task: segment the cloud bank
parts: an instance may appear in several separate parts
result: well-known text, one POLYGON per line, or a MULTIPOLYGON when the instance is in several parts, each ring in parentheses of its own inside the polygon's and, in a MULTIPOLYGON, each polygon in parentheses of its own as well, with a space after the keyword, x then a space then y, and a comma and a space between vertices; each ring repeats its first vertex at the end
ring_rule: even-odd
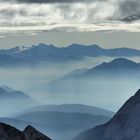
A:
POLYGON ((69 31, 72 30, 88 31, 111 30, 122 30, 135 31, 139 31, 140 25, 139 19, 140 13, 140 4, 139 0, 97 0, 59 0, 16 0, 18 1, 12 0, 5 0, 7 1, 0 0, 0 31, 12 30, 46 30, 61 29, 65 29, 69 31), (123 19, 126 18, 129 22, 124 22, 123 19))

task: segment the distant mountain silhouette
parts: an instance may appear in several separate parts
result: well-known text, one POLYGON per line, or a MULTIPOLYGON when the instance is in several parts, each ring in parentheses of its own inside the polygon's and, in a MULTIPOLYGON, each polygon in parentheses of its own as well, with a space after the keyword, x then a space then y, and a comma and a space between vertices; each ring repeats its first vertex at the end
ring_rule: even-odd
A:
POLYGON ((117 58, 112 61, 107 63, 104 63, 92 69, 100 70, 105 69, 109 70, 110 69, 118 69, 116 68, 120 69, 124 69, 128 70, 135 69, 139 69, 140 68, 140 64, 124 58, 117 58))
POLYGON ((74 77, 82 74, 87 71, 88 71, 88 68, 81 68, 83 69, 78 69, 74 70, 71 72, 65 75, 61 78, 59 79, 63 79, 61 80, 68 78, 74 77))
POLYGON ((98 57, 102 56, 115 57, 129 57, 140 56, 140 50, 133 49, 129 48, 120 48, 108 49, 104 49, 100 47, 97 45, 89 45, 73 44, 67 47, 63 47, 59 48, 60 47, 55 47, 54 45, 38 44, 38 45, 27 48, 23 47, 17 47, 9 49, 1 49, 0 52, 0 66, 12 66, 21 65, 42 64, 42 62, 50 63, 51 62, 55 63, 60 62, 67 62, 83 60, 83 58, 90 57, 98 57))
POLYGON ((7 114, 11 114, 15 113, 14 110, 17 112, 21 111, 39 104, 36 100, 33 99, 29 96, 21 91, 17 91, 12 89, 7 86, 1 86, 0 89, 0 110, 1 114, 0 115, 2 116, 7 114))
POLYGON ((137 74, 133 72, 137 72, 135 71, 139 72, 140 68, 140 64, 124 58, 117 58, 112 61, 107 63, 105 63, 105 62, 89 70, 82 74, 86 76, 87 75, 91 75, 89 76, 93 75, 91 74, 99 76, 99 75, 103 76, 101 75, 110 75, 112 72, 112 76, 113 74, 126 75, 124 74, 128 75, 128 72, 130 72, 134 74, 137 74))
POLYGON ((19 53, 13 54, 7 54, 7 51, 6 54, 2 53, 2 55, 0 51, 0 67, 9 67, 16 66, 20 66, 24 65, 25 66, 29 66, 30 64, 34 65, 32 64, 36 64, 36 61, 30 60, 32 59, 19 57, 18 56, 17 54, 19 53))
POLYGON ((81 73, 76 72, 78 73, 72 75, 68 77, 66 77, 66 79, 71 78, 91 77, 92 76, 99 77, 112 75, 112 77, 115 73, 115 75, 118 74, 122 76, 123 74, 124 76, 127 75, 127 77, 130 73, 134 75, 138 73, 135 73, 140 71, 140 63, 137 63, 127 59, 123 58, 117 58, 113 60, 112 61, 107 63, 105 62, 90 69, 83 72, 84 73, 79 72, 81 73))
POLYGON ((83 131, 92 127, 93 126, 107 122, 110 118, 110 117, 99 115, 95 115, 84 113, 70 113, 54 111, 44 111, 38 110, 40 111, 33 111, 27 112, 16 117, 15 118, 24 122, 30 122, 30 123, 35 125, 38 128, 42 130, 51 136, 53 136, 54 139, 61 140, 70 140, 76 135, 82 131, 83 131))
POLYGON ((17 54, 27 49, 29 49, 23 46, 18 46, 13 48, 7 49, 0 49, 0 54, 12 55, 17 54))
POLYGON ((24 131, 23 132, 9 125, 2 123, 0 123, 0 139, 3 140, 51 140, 50 138, 41 133, 37 130, 31 126, 30 125, 26 127, 24 131))
POLYGON ((98 79, 103 80, 106 78, 109 79, 109 78, 114 80, 114 81, 118 79, 132 79, 130 78, 136 79, 140 77, 140 64, 124 58, 117 58, 109 62, 105 62, 101 64, 87 70, 84 69, 83 71, 79 70, 77 70, 73 71, 58 79, 51 81, 47 83, 42 84, 33 88, 33 91, 38 91, 47 92, 53 94, 63 93, 67 94, 76 93, 81 93, 87 92, 89 85, 90 83, 90 85, 98 79), (73 92, 72 90, 73 88, 73 92))
POLYGON ((7 91, 10 92, 14 92, 15 90, 11 88, 6 85, 2 85, 4 86, 0 86, 1 89, 2 87, 2 89, 7 91))
POLYGON ((100 47, 97 45, 87 45, 89 46, 78 44, 73 44, 67 47, 63 47, 61 48, 53 46, 55 45, 50 45, 40 44, 39 45, 31 47, 32 48, 19 52, 21 53, 18 53, 19 56, 26 57, 26 58, 29 57, 35 58, 36 56, 39 60, 39 57, 43 59, 49 57, 54 56, 54 60, 56 55, 57 58, 57 56, 65 58, 72 58, 72 59, 76 58, 80 58, 89 56, 89 57, 106 56, 112 56, 116 57, 125 56, 140 56, 140 50, 133 49, 129 48, 122 48, 108 49, 104 49, 100 47))
MULTIPOLYGON (((24 121, 14 118, 6 117, 8 118, 4 117, 6 118, 0 118, 0 122, 2 122, 6 124, 8 124, 14 127, 15 127, 20 130, 23 130, 26 126, 30 124, 33 125, 32 123, 28 121, 29 122, 25 121, 24 121)), ((15 115, 15 114, 14 113, 14 115, 15 115)), ((34 125, 35 125, 35 124, 34 123, 34 125)))
POLYGON ((80 58, 75 55, 68 54, 70 53, 68 51, 66 54, 66 48, 59 48, 52 45, 38 44, 40 45, 34 46, 17 54, 14 56, 18 56, 18 58, 23 59, 28 59, 32 61, 39 62, 43 62, 41 61, 48 62, 61 62, 77 60, 82 59, 80 58))
POLYGON ((0 89, 0 95, 1 99, 5 97, 6 98, 15 98, 13 99, 18 98, 31 98, 24 93, 20 91, 16 91, 7 86, 1 86, 0 89))
POLYGON ((138 140, 140 137, 140 110, 139 112, 140 104, 140 90, 138 90, 135 95, 130 98, 121 108, 112 119, 108 122, 102 125, 96 127, 92 129, 86 130, 88 131, 83 132, 74 139, 77 140, 138 140))
POLYGON ((85 113, 95 115, 107 116, 110 117, 114 115, 114 112, 109 111, 104 109, 93 106, 84 105, 80 104, 63 104, 61 105, 44 105, 36 106, 32 108, 25 111, 25 112, 34 111, 49 111, 53 112, 52 111, 56 112, 59 111, 57 112, 73 113, 85 113))

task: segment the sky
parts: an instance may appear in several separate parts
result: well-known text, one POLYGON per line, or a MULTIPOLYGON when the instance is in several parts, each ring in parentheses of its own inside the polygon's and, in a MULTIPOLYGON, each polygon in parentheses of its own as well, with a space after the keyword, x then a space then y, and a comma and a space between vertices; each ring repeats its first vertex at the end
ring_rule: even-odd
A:
POLYGON ((139 43, 140 43, 138 38, 140 34, 140 0, 0 0, 0 44, 1 42, 0 48, 7 48, 11 47, 24 45, 29 46, 36 44, 41 43, 53 44, 59 46, 66 46, 73 43, 92 44, 97 44, 102 46, 100 47, 110 48, 126 46, 127 47, 139 48, 139 43))
POLYGON ((52 30, 54 31, 42 32, 38 32, 37 34, 29 33, 30 32, 24 33, 7 33, 2 35, 5 37, 1 37, 0 40, 1 45, 0 46, 2 48, 9 48, 17 46, 24 46, 29 47, 33 45, 36 45, 40 43, 48 44, 52 44, 56 46, 57 47, 66 47, 73 43, 89 45, 94 44, 96 44, 103 48, 115 48, 126 47, 131 48, 140 49, 140 32, 126 32, 122 31, 114 32, 90 32, 81 32, 77 31, 67 32, 63 30, 64 31, 56 31, 52 30))

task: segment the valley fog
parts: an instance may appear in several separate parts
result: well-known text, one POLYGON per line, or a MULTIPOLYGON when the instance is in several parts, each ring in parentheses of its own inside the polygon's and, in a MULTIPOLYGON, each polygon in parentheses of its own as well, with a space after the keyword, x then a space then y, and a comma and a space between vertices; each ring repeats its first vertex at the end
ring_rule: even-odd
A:
POLYGON ((39 86, 41 84, 45 83, 58 79, 62 77, 66 74, 74 70, 79 69, 86 68, 90 68, 95 66, 103 62, 104 61, 109 61, 113 59, 114 58, 106 57, 102 57, 97 59, 95 58, 87 58, 83 60, 85 61, 80 61, 65 63, 54 63, 56 64, 49 63, 39 64, 35 66, 29 66, 25 67, 20 66, 5 68, 1 67, 0 70, 0 75, 1 79, 0 81, 0 85, 5 85, 10 86, 13 88, 20 90, 29 91, 27 90, 37 85, 39 86))
MULTIPOLYGON (((104 62, 108 62, 113 60, 115 58, 109 57, 99 57, 95 58, 88 58, 84 59, 84 61, 68 63, 61 63, 40 65, 33 67, 25 67, 3 68, 0 69, 0 75, 1 79, 0 81, 0 85, 7 85, 15 90, 19 90, 24 92, 42 104, 73 104, 75 103, 96 106, 108 109, 113 111, 117 111, 124 101, 129 97, 139 88, 139 77, 129 77, 125 78, 117 77, 114 75, 111 79, 107 77, 103 77, 97 78, 99 77, 88 78, 81 80, 70 80, 66 82, 62 80, 58 81, 69 73, 70 73, 76 70, 83 69, 89 69, 94 67, 104 62)), ((133 57, 129 59, 139 62, 140 57, 133 57)))
POLYGON ((139 88, 140 76, 140 57, 122 57, 104 57, 99 56, 97 57, 78 57, 81 59, 72 59, 65 61, 57 62, 57 56, 54 62, 43 61, 40 59, 39 63, 32 63, 32 60, 28 65, 23 65, 25 63, 21 63, 22 65, 18 65, 18 60, 16 65, 11 66, 8 62, 8 67, 0 67, 0 78, 1 76, 0 85, 0 95, 1 99, 0 104, 0 121, 11 125, 19 129, 19 130, 23 130, 27 125, 31 125, 54 140, 71 140, 81 132, 107 122, 129 97, 133 95, 139 88))

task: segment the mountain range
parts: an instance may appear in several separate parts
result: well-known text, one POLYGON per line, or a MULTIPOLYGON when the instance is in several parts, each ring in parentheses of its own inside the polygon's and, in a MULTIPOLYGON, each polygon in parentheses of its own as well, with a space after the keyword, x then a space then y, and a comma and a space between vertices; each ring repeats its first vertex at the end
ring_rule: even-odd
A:
POLYGON ((64 139, 70 140, 76 135, 82 131, 86 130, 87 129, 92 128, 92 126, 95 126, 106 122, 111 118, 107 116, 95 115, 84 113, 80 113, 76 112, 74 113, 70 113, 54 111, 31 111, 17 116, 15 117, 17 120, 21 120, 23 122, 29 122, 35 126, 40 130, 42 130, 48 134, 53 138, 59 140, 66 140, 64 139))
POLYGON ((53 63, 62 62, 81 61, 84 59, 82 58, 91 57, 98 57, 102 56, 115 57, 129 57, 140 56, 140 50, 133 49, 129 48, 120 48, 108 49, 104 49, 97 45, 88 45, 74 44, 70 45, 67 47, 57 47, 53 45, 39 44, 38 45, 27 48, 25 47, 17 47, 9 49, 1 49, 0 52, 0 65, 3 66, 21 65, 40 64, 44 63, 44 62, 48 63, 53 62, 53 63))
POLYGON ((64 104, 62 105, 42 105, 36 106, 34 107, 13 115, 10 119, 10 117, 6 118, 2 117, 0 118, 0 122, 2 122, 13 126, 19 129, 19 130, 23 130, 28 124, 32 125, 40 131, 50 136, 54 139, 59 140, 66 140, 64 139, 70 140, 80 132, 93 127, 94 126, 107 122, 114 114, 115 113, 104 109, 92 106, 83 105, 77 104, 64 104))
POLYGON ((105 116, 110 117, 114 115, 114 112, 100 108, 98 107, 85 105, 83 104, 63 104, 59 105, 42 105, 36 106, 25 111, 24 112, 24 113, 32 111, 32 112, 35 111, 43 111, 58 112, 73 113, 82 113, 96 115, 105 116))
POLYGON ((130 74, 130 73, 134 75, 135 75, 137 71, 138 73, 140 70, 140 63, 137 63, 128 59, 124 58, 116 58, 111 61, 109 62, 103 62, 103 63, 96 66, 92 68, 88 69, 82 69, 76 70, 72 72, 65 75, 65 76, 61 78, 59 78, 63 80, 66 79, 73 78, 77 79, 75 78, 85 78, 83 77, 87 78, 92 77, 90 78, 105 76, 105 75, 107 76, 111 75, 112 76, 117 74, 121 76, 123 75, 124 76, 130 74))
POLYGON ((104 124, 99 126, 96 126, 95 128, 87 130, 88 131, 83 132, 77 136, 74 140, 138 140, 140 137, 140 110, 139 112, 140 104, 140 90, 138 90, 134 96, 133 96, 128 100, 126 102, 114 116, 111 120, 104 124))
POLYGON ((79 93, 83 91, 85 92, 85 90, 80 90, 78 89, 83 89, 87 87, 89 87, 89 82, 91 84, 98 79, 103 79, 107 78, 108 79, 110 78, 116 80, 121 78, 124 79, 139 78, 140 76, 140 63, 137 63, 132 61, 125 58, 117 58, 109 62, 103 62, 103 63, 92 68, 86 69, 81 69, 75 70, 69 73, 58 79, 51 81, 52 82, 42 84, 31 89, 38 91, 42 91, 50 93, 57 93, 55 94, 62 93, 72 91, 73 88, 75 88, 75 92, 79 93), (91 80, 93 81, 90 81, 91 80))
POLYGON ((129 60, 125 58, 117 58, 113 60, 112 61, 107 63, 105 62, 97 66, 92 68, 78 76, 84 77, 85 75, 85 77, 92 76, 99 76, 99 77, 107 75, 105 76, 114 76, 114 74, 120 76, 126 76, 126 77, 131 74, 134 76, 138 74, 140 69, 140 63, 137 63, 133 61, 129 60))
MULTIPOLYGON (((66 80, 71 79, 81 78, 85 78, 92 77, 90 78, 105 76, 105 75, 107 76, 117 74, 122 76, 123 74, 125 77, 125 73, 126 75, 130 74, 130 73, 135 75, 137 71, 138 73, 140 69, 140 63, 137 63, 131 60, 124 58, 116 58, 111 61, 109 62, 103 62, 103 63, 96 66, 92 68, 88 69, 87 68, 79 69, 73 71, 65 75, 59 79, 58 80, 66 80)), ((56 82, 57 81, 56 79, 56 81, 53 82, 56 82)))

